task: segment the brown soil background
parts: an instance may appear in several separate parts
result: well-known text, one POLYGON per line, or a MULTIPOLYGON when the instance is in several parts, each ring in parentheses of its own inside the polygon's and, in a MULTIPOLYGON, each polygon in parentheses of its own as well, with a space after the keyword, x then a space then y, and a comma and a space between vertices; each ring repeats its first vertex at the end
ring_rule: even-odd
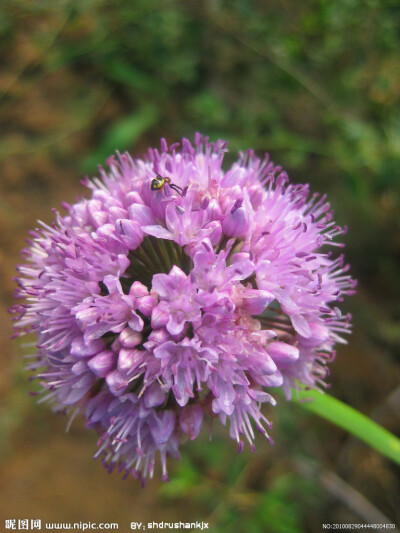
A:
MULTIPOLYGON (((59 36, 70 23, 49 9, 46 16, 26 15, 23 9, 17 15, 18 24, 0 66, 1 157, 0 162, 0 335, 1 342, 0 405, 0 530, 5 518, 40 518, 44 521, 118 521, 121 531, 128 531, 130 522, 191 520, 195 518, 210 522, 211 531, 242 531, 241 521, 254 512, 254 501, 288 471, 310 481, 323 495, 316 507, 311 504, 303 513, 303 531, 320 531, 322 522, 335 522, 400 521, 400 498, 399 469, 375 451, 327 423, 302 414, 297 407, 282 407, 284 424, 276 412, 274 429, 276 445, 273 449, 259 441, 256 456, 246 453, 247 464, 235 482, 226 482, 226 472, 214 464, 207 464, 207 454, 212 455, 212 446, 204 433, 197 450, 208 447, 202 460, 197 451, 192 458, 189 443, 181 451, 194 460, 200 480, 173 495, 164 490, 158 480, 152 481, 144 491, 135 479, 122 481, 118 474, 108 475, 99 462, 91 460, 96 446, 96 435, 87 432, 80 421, 74 422, 69 433, 65 433, 66 419, 52 414, 46 406, 37 406, 28 393, 29 389, 19 341, 11 341, 12 327, 7 310, 13 302, 15 268, 26 237, 38 219, 52 222, 51 209, 87 193, 79 182, 84 173, 82 161, 96 152, 103 130, 130 110, 125 97, 114 87, 100 78, 68 65, 52 68, 47 62, 59 36), (39 38, 42 34, 50 40, 45 46, 39 38), (226 508, 236 509, 231 518, 226 508), (313 458, 311 467, 304 457, 313 458), (284 433, 290 421, 290 433, 284 433)), ((392 317, 399 304, 391 300, 386 281, 380 272, 366 275, 356 265, 355 274, 361 279, 358 295, 347 306, 354 313, 354 332, 348 346, 340 347, 336 362, 332 366, 331 393, 359 409, 394 433, 400 434, 399 407, 400 403, 398 347, 398 329, 392 317), (389 339, 374 325, 389 324, 391 335, 389 339)), ((157 145, 162 134, 171 142, 177 139, 176 127, 168 130, 167 115, 128 146, 133 153, 141 153, 149 145, 157 145)), ((78 41, 96 22, 82 15, 80 22, 69 28, 69 37, 78 41)), ((237 453, 234 445, 224 441, 218 432, 216 446, 223 446, 226 471, 237 453)), ((386 196, 385 208, 394 218, 396 208, 386 196)), ((183 474, 171 460, 170 478, 183 474)), ((390 246, 398 251, 398 238, 394 230, 390 246)), ((170 117, 176 112, 171 103, 170 117)), ((384 222, 381 228, 390 233, 384 222)))

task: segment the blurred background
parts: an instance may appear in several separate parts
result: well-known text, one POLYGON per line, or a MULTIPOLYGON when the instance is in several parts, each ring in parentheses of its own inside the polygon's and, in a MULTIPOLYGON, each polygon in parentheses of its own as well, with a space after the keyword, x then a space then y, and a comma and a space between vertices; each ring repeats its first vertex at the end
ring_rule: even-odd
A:
POLYGON ((400 522, 400 469, 350 435, 283 400, 273 413, 275 447, 259 439, 256 454, 247 451, 238 457, 235 444, 218 429, 211 444, 206 431, 196 442, 184 445, 182 462, 169 461, 170 485, 152 480, 144 491, 134 478, 123 482, 117 473, 108 475, 99 462, 92 461, 97 438, 76 421, 66 436, 66 420, 30 397, 20 342, 8 339, 12 332, 7 309, 13 301, 15 266, 29 230, 40 220, 52 221, 51 208, 86 194, 79 181, 85 174, 92 175, 115 149, 141 155, 148 146, 158 146, 161 135, 172 143, 197 131, 229 141, 231 161, 238 150, 253 148, 261 155, 266 151, 288 171, 293 183, 310 182, 312 190, 327 193, 340 225, 348 224, 346 256, 359 283, 358 295, 343 304, 354 316, 354 332, 348 346, 341 346, 332 368, 330 393, 353 406, 396 434, 400 434, 400 327, 400 212, 400 3, 396 0, 303 0, 203 0, 0 0, 0 268, 1 272, 0 473, 0 518, 38 518, 56 521, 118 521, 121 531, 129 531, 129 522, 204 520, 213 532, 288 533, 322 531, 322 523, 400 522))

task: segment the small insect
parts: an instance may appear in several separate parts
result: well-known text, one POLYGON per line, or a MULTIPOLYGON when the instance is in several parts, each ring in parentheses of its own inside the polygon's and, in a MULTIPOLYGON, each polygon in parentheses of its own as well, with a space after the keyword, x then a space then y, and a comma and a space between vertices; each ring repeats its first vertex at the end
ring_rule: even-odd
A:
POLYGON ((178 194, 182 195, 182 188, 172 183, 170 178, 161 176, 160 174, 156 172, 157 177, 152 179, 151 184, 151 191, 155 191, 163 189, 163 188, 166 183, 168 184, 170 188, 174 189, 178 194))

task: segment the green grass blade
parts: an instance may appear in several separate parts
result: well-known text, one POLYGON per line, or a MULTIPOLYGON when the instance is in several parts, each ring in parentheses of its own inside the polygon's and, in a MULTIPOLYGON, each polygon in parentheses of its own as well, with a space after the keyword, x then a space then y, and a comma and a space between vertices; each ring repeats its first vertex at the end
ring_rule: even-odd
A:
POLYGON ((349 406, 337 399, 327 394, 323 394, 315 390, 305 390, 303 389, 299 391, 293 390, 293 400, 302 407, 322 417, 352 434, 362 440, 388 458, 400 465, 400 439, 355 409, 349 406))

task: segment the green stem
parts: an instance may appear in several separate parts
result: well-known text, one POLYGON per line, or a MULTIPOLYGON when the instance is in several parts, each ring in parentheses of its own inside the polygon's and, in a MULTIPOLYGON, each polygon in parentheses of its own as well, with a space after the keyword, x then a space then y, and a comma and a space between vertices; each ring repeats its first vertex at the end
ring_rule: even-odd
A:
POLYGON ((165 268, 162 262, 162 260, 160 256, 156 251, 153 246, 153 242, 149 239, 144 239, 142 244, 142 248, 146 254, 151 259, 153 268, 153 271, 158 272, 165 272, 165 268))
POLYGON ((163 272, 167 273, 171 270, 172 266, 169 259, 168 255, 164 246, 162 246, 163 240, 154 238, 155 237, 150 237, 153 247, 158 255, 160 261, 163 267, 163 272))
POLYGON ((300 405, 304 408, 322 417, 362 440, 388 458, 400 465, 400 439, 360 412, 328 394, 324 394, 318 391, 301 389, 302 390, 293 390, 293 401, 300 405))

